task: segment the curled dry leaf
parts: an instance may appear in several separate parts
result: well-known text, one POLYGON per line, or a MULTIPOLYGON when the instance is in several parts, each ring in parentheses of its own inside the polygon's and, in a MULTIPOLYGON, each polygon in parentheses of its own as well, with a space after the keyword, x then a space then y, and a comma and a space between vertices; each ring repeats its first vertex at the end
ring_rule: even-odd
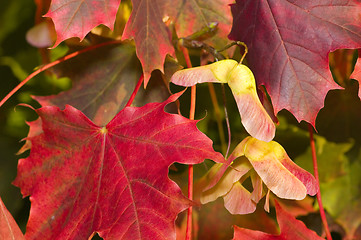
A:
POLYGON ((255 79, 252 72, 247 66, 240 64, 234 60, 228 59, 226 60, 222 60, 208 65, 181 70, 177 72, 172 76, 171 81, 175 84, 183 86, 192 86, 198 83, 208 82, 221 83, 228 83, 236 101, 241 117, 242 123, 249 134, 254 137, 263 141, 269 142, 274 138, 275 132, 275 126, 271 118, 266 111, 260 101, 257 94, 255 79))

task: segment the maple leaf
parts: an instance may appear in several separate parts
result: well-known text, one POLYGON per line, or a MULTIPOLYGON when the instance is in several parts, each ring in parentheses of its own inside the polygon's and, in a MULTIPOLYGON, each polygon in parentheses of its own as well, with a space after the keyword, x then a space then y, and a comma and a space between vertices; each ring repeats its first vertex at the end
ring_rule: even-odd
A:
POLYGON ((341 0, 336 3, 331 0, 300 1, 272 0, 265 1, 257 0, 250 0, 244 1, 236 0, 236 3, 231 5, 231 9, 233 16, 233 24, 229 39, 242 41, 246 43, 249 49, 248 59, 250 67, 255 74, 258 83, 265 86, 271 97, 276 113, 283 109, 287 109, 295 116, 298 121, 305 120, 314 125, 317 113, 322 108, 325 96, 330 89, 340 88, 333 80, 328 65, 328 52, 341 48, 361 48, 361 27, 360 20, 361 6, 358 1, 341 0))
POLYGON ((1 198, 0 199, 0 239, 25 240, 25 238, 23 234, 18 226, 10 213, 6 208, 1 198))
MULTIPOLYGON (((70 90, 51 96, 39 96, 33 97, 43 106, 57 106, 63 109, 66 104, 70 105, 80 110, 97 125, 104 126, 125 106, 137 83, 141 75, 141 66, 135 54, 135 47, 128 42, 123 42, 122 44, 102 47, 82 54, 76 58, 61 63, 55 67, 55 73, 59 76, 66 76, 71 78, 73 85, 70 90)), ((141 106, 149 102, 160 102, 166 100, 170 94, 159 74, 153 74, 151 83, 147 90, 140 88, 133 102, 133 106, 141 106)))
POLYGON ((169 31, 163 20, 169 19, 176 22, 176 29, 181 37, 185 37, 190 34, 198 31, 212 22, 218 22, 220 29, 220 37, 228 33, 230 26, 230 15, 228 7, 230 0, 220 0, 211 2, 202 0, 192 1, 184 1, 180 0, 172 1, 159 0, 155 1, 145 0, 132 0, 133 9, 130 17, 124 29, 123 38, 134 38, 137 51, 137 55, 142 64, 145 80, 146 87, 151 73, 155 69, 163 70, 163 63, 167 54, 174 56, 174 50, 169 31))
POLYGON ((124 29, 123 38, 134 38, 137 55, 142 64, 144 75, 144 85, 146 86, 150 77, 151 72, 155 69, 163 70, 163 64, 167 54, 174 56, 174 49, 171 40, 170 32, 162 20, 163 13, 162 12, 157 1, 141 0, 132 0, 133 8, 131 15, 124 29))
POLYGON ((320 240, 324 238, 319 237, 316 233, 306 227, 304 223, 299 220, 295 219, 292 215, 288 213, 279 205, 277 201, 275 201, 276 212, 277 214, 277 219, 280 229, 281 233, 277 236, 262 232, 241 228, 234 226, 234 236, 233 240, 287 240, 291 239, 296 240, 320 240))
POLYGON ((28 139, 32 145, 29 158, 19 160, 18 173, 15 184, 20 187, 24 196, 29 195, 32 203, 26 235, 28 239, 87 239, 95 232, 105 239, 175 239, 174 221, 178 213, 191 205, 191 201, 183 196, 178 186, 168 178, 168 167, 174 162, 186 164, 194 164, 202 162, 206 157, 218 162, 224 161, 222 155, 213 150, 212 141, 199 131, 196 126, 197 121, 187 119, 179 115, 164 113, 164 107, 178 98, 181 93, 177 93, 162 103, 150 103, 142 107, 126 107, 121 111, 104 127, 99 127, 91 122, 87 117, 75 108, 67 106, 63 111, 56 107, 48 106, 35 110, 41 118, 43 133, 28 139))
POLYGON ((100 1, 94 0, 52 0, 48 13, 43 17, 51 17, 54 23, 57 35, 57 39, 53 47, 55 47, 66 39, 73 37, 77 37, 83 40, 87 33, 88 33, 95 27, 101 24, 103 24, 111 29, 113 29, 117 11, 121 0, 104 0, 100 1))
POLYGON ((57 106, 63 109, 66 104, 73 106, 81 111, 96 124, 104 126, 124 107, 130 96, 141 74, 141 68, 135 54, 135 48, 130 44, 125 43, 117 46, 107 46, 88 52, 84 53, 76 58, 64 62, 55 67, 55 73, 60 76, 65 76, 71 78, 73 84, 70 90, 51 96, 39 96, 33 97, 43 106, 57 106))
POLYGON ((241 121, 248 133, 252 136, 261 140, 269 142, 274 138, 275 132, 275 126, 271 118, 262 105, 257 94, 255 80, 253 74, 247 66, 240 64, 234 60, 229 59, 223 60, 208 65, 186 69, 178 71, 172 76, 171 81, 175 84, 182 86, 192 86, 198 83, 208 82, 221 83, 227 83, 231 89, 241 116, 241 121))

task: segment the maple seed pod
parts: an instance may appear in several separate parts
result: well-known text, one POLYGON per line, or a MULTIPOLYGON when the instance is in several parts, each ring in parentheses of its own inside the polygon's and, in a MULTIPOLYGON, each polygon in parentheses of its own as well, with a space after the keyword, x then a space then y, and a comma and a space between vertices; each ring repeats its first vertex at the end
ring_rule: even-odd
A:
POLYGON ((255 78, 251 70, 247 66, 240 64, 236 61, 231 59, 226 59, 208 65, 181 70, 177 72, 172 76, 171 81, 175 84, 182 86, 192 86, 198 83, 208 82, 221 83, 228 83, 236 101, 241 117, 241 121, 248 133, 252 136, 260 140, 268 142, 274 138, 275 132, 275 126, 271 118, 266 111, 260 101, 257 94, 255 78))

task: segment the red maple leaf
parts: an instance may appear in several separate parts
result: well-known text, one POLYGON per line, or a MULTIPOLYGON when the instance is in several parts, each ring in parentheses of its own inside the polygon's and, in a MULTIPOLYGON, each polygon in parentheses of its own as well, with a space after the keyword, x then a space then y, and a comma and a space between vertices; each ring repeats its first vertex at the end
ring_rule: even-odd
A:
POLYGON ((232 30, 229 36, 232 39, 245 42, 249 49, 248 59, 250 67, 254 73, 258 83, 265 85, 272 99, 276 113, 283 109, 289 110, 299 121, 304 120, 314 124, 318 112, 323 105, 325 96, 330 89, 340 88, 333 80, 328 65, 328 52, 341 48, 361 48, 361 26, 360 22, 361 4, 357 1, 342 0, 337 2, 330 0, 316 0, 312 1, 294 0, 290 1, 282 0, 237 0, 231 7, 232 13, 234 18, 232 30))
POLYGON ((290 240, 288 239, 297 240, 321 240, 324 238, 319 237, 316 233, 308 229, 303 222, 294 218, 291 214, 287 213, 275 200, 275 204, 277 216, 277 220, 281 231, 280 235, 273 235, 258 231, 241 228, 234 226, 234 236, 233 240, 290 240))
POLYGON ((147 85, 151 72, 155 69, 163 70, 163 66, 164 60, 167 54, 174 55, 174 49, 171 40, 170 32, 164 22, 168 18, 176 23, 176 28, 180 37, 185 37, 203 28, 212 22, 219 22, 219 36, 222 37, 229 31, 230 25, 230 13, 227 5, 233 1, 227 0, 207 1, 203 0, 193 1, 187 1, 177 0, 173 1, 159 0, 132 0, 133 8, 131 16, 124 29, 123 38, 134 38, 136 46, 137 55, 142 64, 145 80, 145 86, 147 85))
POLYGON ((23 234, 10 213, 6 208, 1 198, 0 199, 0 239, 25 240, 25 238, 23 234))
POLYGON ((190 206, 192 202, 183 196, 178 186, 168 178, 168 167, 174 162, 189 164, 199 163, 208 158, 218 161, 224 161, 222 155, 213 150, 212 141, 199 131, 196 126, 197 121, 187 119, 179 115, 164 113, 164 106, 177 99, 180 94, 174 94, 164 103, 150 103, 141 108, 127 107, 120 112, 104 128, 94 124, 81 112, 68 105, 63 111, 56 107, 48 106, 35 110, 41 117, 43 133, 29 138, 32 145, 29 158, 19 160, 18 173, 15 184, 20 187, 24 196, 30 195, 32 205, 26 235, 28 239, 87 239, 95 232, 105 239, 175 239, 174 221, 178 213, 190 206))
POLYGON ((55 47, 66 39, 73 37, 77 37, 83 40, 87 33, 88 33, 95 27, 101 24, 103 24, 111 29, 113 29, 117 11, 121 0, 105 0, 101 1, 93 0, 52 0, 49 11, 45 16, 52 18, 57 35, 57 39, 53 47, 55 47))

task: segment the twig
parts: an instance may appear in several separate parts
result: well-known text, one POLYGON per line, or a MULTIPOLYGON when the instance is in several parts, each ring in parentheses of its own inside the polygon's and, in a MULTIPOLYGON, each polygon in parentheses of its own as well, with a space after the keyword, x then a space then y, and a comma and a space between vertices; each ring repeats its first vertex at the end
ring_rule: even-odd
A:
POLYGON ((60 63, 75 57, 79 55, 80 54, 90 51, 103 46, 119 43, 122 41, 116 40, 115 41, 111 41, 92 46, 89 47, 75 52, 65 56, 57 60, 43 66, 38 69, 32 73, 20 83, 2 99, 0 103, 0 107, 15 93, 31 79, 35 76, 44 71, 60 63))
POLYGON ((231 142, 231 133, 230 124, 229 120, 228 113, 226 105, 226 97, 224 84, 223 83, 221 84, 222 90, 223 103, 224 107, 225 117, 227 127, 228 135, 228 143, 227 150, 225 155, 225 159, 227 159, 229 153, 231 142))
MULTIPOLYGON (((188 209, 187 214, 187 219, 186 236, 186 240, 188 240, 192 239, 192 217, 193 209, 191 205, 188 209)), ((188 198, 193 201, 193 165, 189 165, 188 172, 188 198)), ((194 120, 195 111, 196 93, 196 85, 195 85, 191 87, 191 97, 190 114, 189 119, 194 120)), ((191 68, 192 66, 188 51, 185 47, 181 46, 181 49, 185 58, 186 63, 188 68, 191 68)))
POLYGON ((139 79, 132 94, 125 107, 129 107, 132 103, 138 91, 144 80, 144 75, 142 74, 139 79))
POLYGON ((316 152, 315 143, 313 135, 313 128, 311 124, 308 124, 308 128, 310 137, 310 142, 312 154, 313 166, 314 174, 318 187, 319 191, 317 193, 317 199, 319 207, 320 213, 321 218, 325 229, 327 240, 332 240, 332 236, 331 236, 330 232, 325 213, 322 202, 321 194, 320 189, 319 180, 318 169, 316 152))
POLYGON ((222 123, 221 113, 214 87, 213 83, 208 82, 208 87, 215 113, 215 116, 219 133, 221 144, 221 146, 223 154, 226 154, 227 150, 226 139, 225 141, 225 136, 222 123))

